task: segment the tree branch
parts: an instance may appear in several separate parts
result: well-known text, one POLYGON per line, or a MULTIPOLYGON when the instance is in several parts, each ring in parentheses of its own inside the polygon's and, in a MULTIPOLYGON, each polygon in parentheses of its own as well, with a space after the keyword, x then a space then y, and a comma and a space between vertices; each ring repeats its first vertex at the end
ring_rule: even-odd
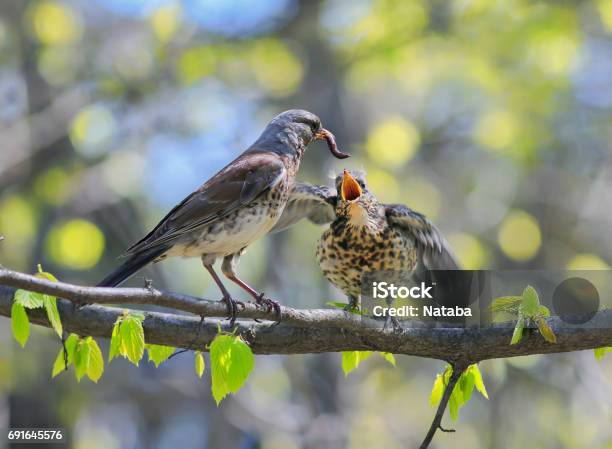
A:
MULTIPOLYGON (((247 302, 244 310, 240 311, 237 330, 251 345, 256 354, 295 354, 363 350, 372 350, 439 359, 454 364, 468 364, 487 359, 536 354, 566 352, 612 345, 612 310, 599 311, 589 322, 589 326, 571 326, 556 318, 550 318, 549 323, 557 337, 557 344, 548 343, 536 332, 527 332, 520 344, 509 346, 513 326, 510 322, 482 327, 454 328, 432 327, 420 322, 410 322, 410 326, 398 331, 390 329, 383 330, 383 322, 337 310, 319 309, 304 310, 282 307, 283 321, 278 327, 268 323, 256 323, 253 319, 275 320, 274 314, 247 302)), ((194 297, 144 288, 107 288, 85 287, 59 282, 54 282, 9 270, 0 267, 0 315, 9 316, 15 287, 66 298, 59 305, 62 321, 68 331, 83 335, 109 338, 116 318, 122 309, 97 305, 76 309, 69 302, 129 304, 148 304, 161 306, 206 317, 198 333, 200 318, 174 313, 145 312, 144 328, 147 342, 189 349, 204 349, 217 334, 217 324, 221 324, 223 329, 230 330, 228 321, 220 320, 226 313, 225 305, 216 301, 202 300, 194 297)), ((34 310, 29 310, 32 321, 43 326, 49 325, 44 314, 34 310)))
MULTIPOLYGON (((520 344, 508 345, 514 328, 512 323, 498 324, 481 327, 432 327, 420 322, 410 322, 408 327, 398 330, 384 329, 384 323, 339 310, 316 309, 304 310, 282 307, 283 322, 277 326, 272 323, 276 315, 247 302, 234 328, 251 347, 255 354, 292 354, 370 350, 440 359, 451 363, 453 371, 428 432, 420 448, 426 449, 441 426, 441 420, 453 390, 463 371, 472 363, 487 359, 525 355, 575 351, 612 345, 612 310, 599 311, 589 322, 589 326, 570 326, 556 317, 548 320, 557 338, 557 344, 547 343, 537 332, 526 332, 520 344), (266 323, 254 321, 256 319, 271 320, 266 323)), ((231 332, 229 321, 221 319, 227 314, 225 304, 184 295, 164 292, 151 288, 108 288, 86 287, 46 280, 0 267, 0 316, 10 317, 14 294, 17 288, 57 296, 59 310, 64 329, 80 335, 109 338, 116 320, 124 310, 99 304, 149 304, 173 309, 175 313, 144 312, 145 318, 143 324, 146 342, 186 349, 206 350, 220 329, 231 332), (176 312, 187 312, 199 316, 190 316, 176 312), (84 303, 90 305, 80 308, 74 306, 84 303)), ((29 319, 35 324, 51 327, 43 309, 28 310, 29 319)))

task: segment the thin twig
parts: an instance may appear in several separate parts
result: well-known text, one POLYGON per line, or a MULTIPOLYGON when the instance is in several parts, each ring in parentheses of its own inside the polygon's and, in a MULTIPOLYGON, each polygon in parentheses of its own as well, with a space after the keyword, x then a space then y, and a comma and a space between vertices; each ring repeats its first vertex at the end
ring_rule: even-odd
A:
POLYGON ((438 429, 444 432, 455 432, 455 429, 446 429, 441 426, 441 422, 448 403, 455 387, 461 375, 469 365, 466 363, 454 363, 452 366, 452 373, 439 404, 435 415, 428 432, 419 449, 427 449, 429 446, 435 434, 438 429))

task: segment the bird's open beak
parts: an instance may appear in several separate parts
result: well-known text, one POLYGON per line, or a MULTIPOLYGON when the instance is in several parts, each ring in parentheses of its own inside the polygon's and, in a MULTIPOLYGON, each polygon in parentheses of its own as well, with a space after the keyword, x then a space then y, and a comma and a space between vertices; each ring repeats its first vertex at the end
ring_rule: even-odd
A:
POLYGON ((343 200, 348 201, 352 201, 358 198, 362 195, 362 191, 361 187, 357 181, 353 178, 347 170, 344 170, 342 182, 341 187, 341 196, 343 200))
POLYGON ((334 135, 326 129, 322 129, 316 133, 315 138, 317 140, 325 140, 327 143, 330 151, 336 158, 340 159, 344 159, 350 157, 350 155, 342 152, 338 149, 336 144, 334 135))

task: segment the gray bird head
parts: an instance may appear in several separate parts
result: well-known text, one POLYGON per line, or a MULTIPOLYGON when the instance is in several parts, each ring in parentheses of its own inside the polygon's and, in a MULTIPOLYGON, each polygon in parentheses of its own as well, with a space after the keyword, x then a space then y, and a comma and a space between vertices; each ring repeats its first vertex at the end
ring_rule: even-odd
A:
POLYGON ((356 171, 352 173, 345 169, 342 175, 337 176, 335 182, 338 198, 335 210, 337 216, 347 219, 349 224, 356 226, 371 226, 375 227, 379 226, 385 216, 384 207, 367 187, 364 171, 356 171))
POLYGON ((321 121, 318 116, 307 111, 298 109, 293 109, 281 113, 272 119, 256 142, 252 145, 251 149, 256 150, 272 151, 279 154, 302 156, 305 149, 313 140, 326 140, 330 151, 335 157, 341 159, 349 157, 349 155, 338 150, 332 133, 322 127, 321 121))

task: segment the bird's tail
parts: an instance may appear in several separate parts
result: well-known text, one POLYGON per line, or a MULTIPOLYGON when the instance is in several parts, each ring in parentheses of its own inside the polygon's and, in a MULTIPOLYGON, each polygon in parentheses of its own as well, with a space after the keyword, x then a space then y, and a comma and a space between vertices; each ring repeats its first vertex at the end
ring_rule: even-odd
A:
POLYGON ((114 287, 122 283, 146 265, 167 251, 167 247, 158 247, 132 255, 120 266, 96 285, 99 287, 114 287))

